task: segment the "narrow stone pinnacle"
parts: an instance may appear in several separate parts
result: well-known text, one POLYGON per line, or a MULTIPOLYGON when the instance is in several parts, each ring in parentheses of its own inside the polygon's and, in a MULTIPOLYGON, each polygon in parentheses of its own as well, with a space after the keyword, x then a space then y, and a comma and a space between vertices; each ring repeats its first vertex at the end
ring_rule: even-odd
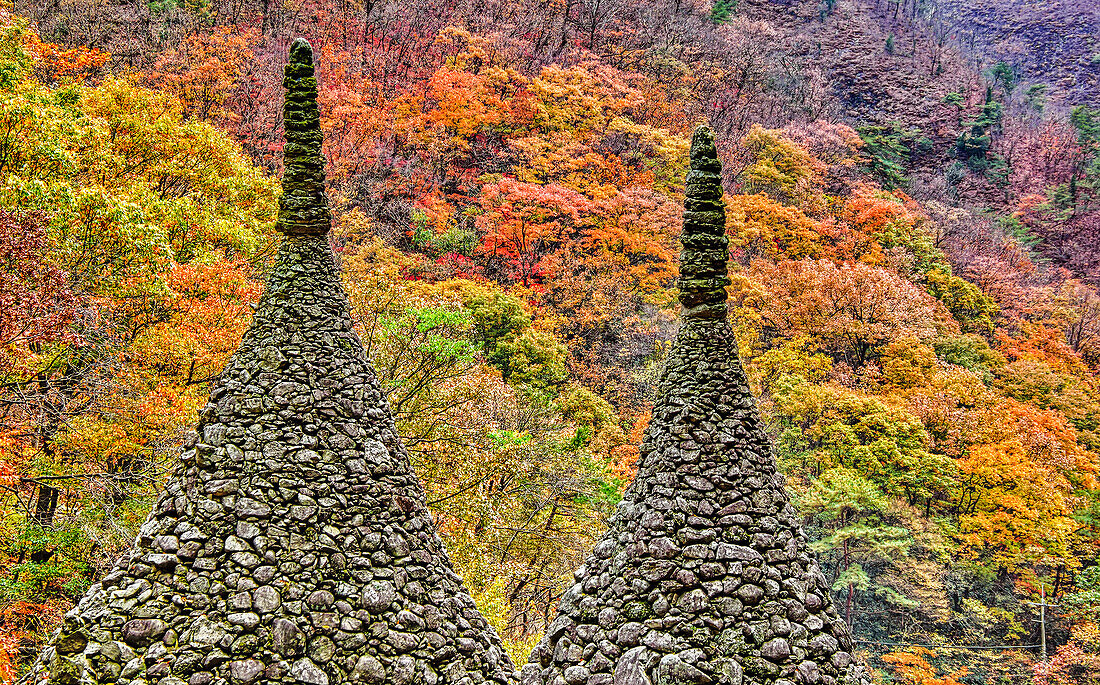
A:
POLYGON ((285 100, 283 109, 286 140, 284 151, 283 193, 280 202, 276 229, 287 235, 325 235, 331 227, 331 217, 325 194, 325 163, 322 152, 323 136, 321 130, 311 45, 305 40, 299 37, 292 44, 284 73, 285 100))
POLYGON ((666 360, 650 421, 639 452, 637 474, 610 518, 608 531, 575 574, 576 581, 560 598, 553 621, 521 672, 521 685, 871 685, 866 669, 852 655, 854 647, 847 627, 832 606, 830 588, 803 533, 799 515, 791 505, 764 426, 739 359, 737 341, 726 317, 727 254, 719 163, 711 131, 703 126, 695 131, 687 183, 680 298, 684 308, 679 332, 666 360))
POLYGON ((682 237, 682 249, 680 261, 679 300, 682 306, 682 316, 686 318, 724 318, 726 314, 726 287, 730 282, 727 272, 728 240, 725 235, 725 213, 722 198, 721 169, 713 134, 708 126, 702 125, 695 129, 690 150, 690 169, 685 182, 686 195, 682 237))
POLYGON ((307 64, 312 68, 313 58, 312 48, 309 42, 305 39, 299 37, 294 40, 291 46, 288 57, 288 62, 307 64))

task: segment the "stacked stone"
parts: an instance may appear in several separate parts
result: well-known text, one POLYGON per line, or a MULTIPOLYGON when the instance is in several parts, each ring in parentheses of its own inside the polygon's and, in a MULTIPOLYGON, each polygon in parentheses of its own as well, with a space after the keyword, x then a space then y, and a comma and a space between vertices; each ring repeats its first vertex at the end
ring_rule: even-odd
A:
POLYGON ((284 166, 277 229, 285 235, 323 235, 327 233, 332 222, 325 194, 325 162, 322 151, 322 136, 311 45, 303 39, 296 39, 292 45, 284 72, 285 97, 283 110, 286 141, 284 148, 284 166))
MULTIPOLYGON (((65 620, 25 682, 152 685, 221 685, 231 683, 340 683, 441 685, 514 682, 514 666, 452 569, 374 373, 354 331, 318 205, 324 196, 311 195, 315 204, 284 202, 278 224, 286 233, 250 330, 214 388, 193 437, 185 444, 180 465, 141 528, 134 548, 65 616, 65 620)), ((287 70, 288 89, 312 78, 303 67, 310 46, 299 40, 287 70)), ((313 117, 313 132, 299 130, 302 148, 286 148, 306 161, 319 159, 320 135, 313 117)), ((315 103, 305 106, 288 98, 288 110, 315 111, 315 103)))
POLYGON ((609 531, 575 575, 576 582, 561 598, 556 617, 521 673, 522 685, 717 685, 869 684, 865 669, 853 659, 849 631, 832 606, 828 585, 806 543, 739 362, 736 340, 725 318, 726 273, 719 163, 710 130, 701 127, 694 134, 683 243, 681 287, 681 326, 661 381, 659 394, 641 451, 637 476, 611 518, 609 531))
POLYGON ((680 260, 679 297, 685 317, 726 319, 726 288, 731 282, 727 274, 728 252, 728 240, 725 234, 725 217, 721 169, 713 135, 709 128, 699 127, 693 136, 690 152, 691 167, 685 181, 686 198, 681 241, 683 247, 680 260))

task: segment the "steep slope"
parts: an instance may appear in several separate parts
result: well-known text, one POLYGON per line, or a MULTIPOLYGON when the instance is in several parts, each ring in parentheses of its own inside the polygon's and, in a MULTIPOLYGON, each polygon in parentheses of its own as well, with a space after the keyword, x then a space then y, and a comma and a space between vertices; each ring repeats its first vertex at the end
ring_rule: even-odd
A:
POLYGON ((991 63, 1002 60, 1016 68, 1018 76, 1029 81, 1047 83, 1058 99, 1073 103, 1100 104, 1100 4, 1086 0, 936 0, 958 38, 991 63))

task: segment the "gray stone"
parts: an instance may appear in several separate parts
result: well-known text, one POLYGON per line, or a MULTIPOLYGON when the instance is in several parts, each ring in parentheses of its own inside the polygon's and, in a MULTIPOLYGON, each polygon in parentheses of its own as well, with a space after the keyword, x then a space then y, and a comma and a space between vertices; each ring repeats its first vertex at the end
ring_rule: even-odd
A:
POLYGON ((380 661, 376 658, 370 655, 365 654, 357 660, 350 679, 354 682, 361 682, 370 685, 382 685, 385 680, 385 669, 380 661))
POLYGON ((328 685, 329 681, 329 676, 306 657, 295 662, 290 669, 290 675, 299 682, 309 685, 328 685))
POLYGON ((373 612, 378 612, 388 608, 393 603, 396 598, 396 594, 391 583, 384 581, 377 581, 370 584, 364 588, 362 598, 362 603, 365 608, 373 612))
POLYGON ((243 683, 250 683, 258 679, 263 673, 265 668, 262 662, 254 659, 229 662, 229 668, 231 677, 234 682, 243 683))
POLYGON ((644 628, 643 623, 633 622, 622 624, 618 631, 618 644, 630 647, 636 646, 644 628))
POLYGON ((772 661, 779 662, 786 660, 791 655, 790 646, 786 639, 782 638, 775 638, 765 643, 761 648, 761 656, 772 661))
POLYGON ((639 646, 626 651, 618 661, 614 670, 613 679, 614 685, 652 685, 651 680, 644 671, 649 653, 645 647, 639 646))
POLYGON ((235 552, 230 555, 230 559, 237 564, 249 568, 253 568, 257 566, 261 563, 260 557, 249 552, 235 552))
POLYGON ((153 547, 159 549, 165 553, 174 554, 179 550, 179 538, 174 535, 161 535, 154 540, 153 547))
POLYGON ((796 670, 796 675, 798 682, 807 685, 815 685, 823 681, 820 669, 815 662, 806 660, 800 663, 796 670))
POLYGON ((310 605, 316 607, 327 607, 332 605, 335 600, 333 594, 325 590, 317 590, 310 594, 307 600, 310 605))
POLYGON ((715 663, 715 672, 718 677, 719 685, 742 685, 744 679, 742 666, 734 659, 730 658, 726 659, 718 659, 715 663))
POLYGON ((238 521, 235 527, 236 535, 241 538, 247 540, 252 540, 260 534, 260 528, 255 524, 245 521, 238 521))
POLYGON ((677 654, 667 654, 660 659, 656 685, 703 685, 712 681, 709 676, 693 666, 684 662, 677 654))
POLYGON ((77 654, 85 651, 89 641, 87 636, 83 631, 78 629, 69 631, 67 626, 62 628, 54 643, 54 647, 59 654, 77 654))
POLYGON ((694 615, 699 613, 706 609, 709 603, 706 593, 700 589, 696 589, 689 592, 682 597, 676 605, 683 612, 694 615))
POLYGON ((309 649, 309 656, 315 661, 319 663, 326 663, 332 659, 336 652, 336 646, 332 640, 326 636, 322 635, 313 639, 310 644, 309 649))
POLYGON ((392 668, 390 678, 391 685, 408 685, 413 679, 415 671, 415 661, 412 656, 404 655, 395 659, 392 668))
POLYGON ((728 544, 719 544, 717 549, 716 556, 718 559, 729 560, 737 560, 752 563, 759 563, 763 562, 762 554, 751 548, 743 546, 728 544))
POLYGON ((674 641, 671 635, 666 632, 655 630, 651 630, 644 635, 642 639, 642 644, 653 650, 660 652, 670 652, 674 650, 674 641))
POLYGON ((261 613, 269 613, 273 612, 281 606, 281 597, 278 591, 274 587, 263 585, 253 590, 252 596, 253 606, 255 610, 261 613))
POLYGON ((231 608, 238 610, 246 610, 252 608, 252 598, 249 592, 238 592, 231 597, 229 604, 231 608))
POLYGON ((251 545, 235 535, 232 535, 227 538, 225 542, 225 550, 233 552, 242 551, 251 551, 251 545))
POLYGON ((145 558, 146 561, 154 566, 160 571, 169 573, 175 569, 179 562, 178 556, 174 554, 148 554, 145 558))
POLYGON ((200 616, 191 627, 190 631, 184 634, 184 642, 193 646, 201 648, 214 646, 220 643, 227 633, 224 627, 219 624, 209 620, 204 616, 200 616))
POLYGON ((228 623, 232 625, 240 626, 246 629, 250 629, 254 628, 259 624, 260 620, 259 616, 253 612, 242 612, 238 613, 230 614, 227 618, 228 623))
POLYGON ((157 619, 145 618, 143 619, 134 619, 127 622, 122 626, 121 635, 126 644, 132 647, 145 647, 158 640, 163 636, 169 626, 164 621, 157 619))
POLYGON ((764 590, 754 585, 746 584, 739 587, 737 593, 738 597, 747 605, 753 605, 759 602, 764 597, 764 590))
POLYGON ((273 647, 275 651, 285 656, 295 655, 300 648, 300 640, 301 632, 294 622, 283 618, 278 618, 273 622, 272 629, 272 635, 273 647))
POLYGON ((237 516, 244 517, 252 517, 265 518, 270 516, 271 512, 271 507, 254 499, 246 498, 242 498, 237 501, 234 509, 237 516))

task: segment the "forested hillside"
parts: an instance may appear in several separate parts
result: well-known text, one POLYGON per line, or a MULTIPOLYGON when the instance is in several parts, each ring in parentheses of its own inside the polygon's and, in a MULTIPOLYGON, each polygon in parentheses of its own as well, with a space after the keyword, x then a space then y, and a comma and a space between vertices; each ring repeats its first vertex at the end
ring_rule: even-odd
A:
POLYGON ((282 138, 282 63, 292 37, 306 35, 315 47, 336 247, 358 331, 379 374, 445 544, 480 608, 522 664, 632 476, 657 377, 675 327, 677 256, 690 130, 709 120, 723 156, 734 322, 745 367, 838 605, 881 683, 1096 683, 1100 665, 1100 110, 1057 89, 1064 71, 1046 78, 985 57, 921 3, 866 0, 689 0, 374 1, 110 0, 103 3, 21 2, 0 17, 0 621, 0 677, 11 679, 27 665, 62 615, 129 545, 217 377, 248 325, 273 249, 282 138), (1039 593, 1058 606, 1047 610, 1048 665, 1040 661, 1039 593))
POLYGON ((1100 26, 1100 6, 1085 0, 1024 1, 1011 3, 998 0, 985 0, 975 3, 947 0, 940 3, 943 24, 947 26, 981 58, 1009 63, 1030 79, 1043 82, 1059 92, 1059 96, 1072 103, 1096 103, 1100 98, 1100 42, 1097 38, 1097 30, 1100 26))

